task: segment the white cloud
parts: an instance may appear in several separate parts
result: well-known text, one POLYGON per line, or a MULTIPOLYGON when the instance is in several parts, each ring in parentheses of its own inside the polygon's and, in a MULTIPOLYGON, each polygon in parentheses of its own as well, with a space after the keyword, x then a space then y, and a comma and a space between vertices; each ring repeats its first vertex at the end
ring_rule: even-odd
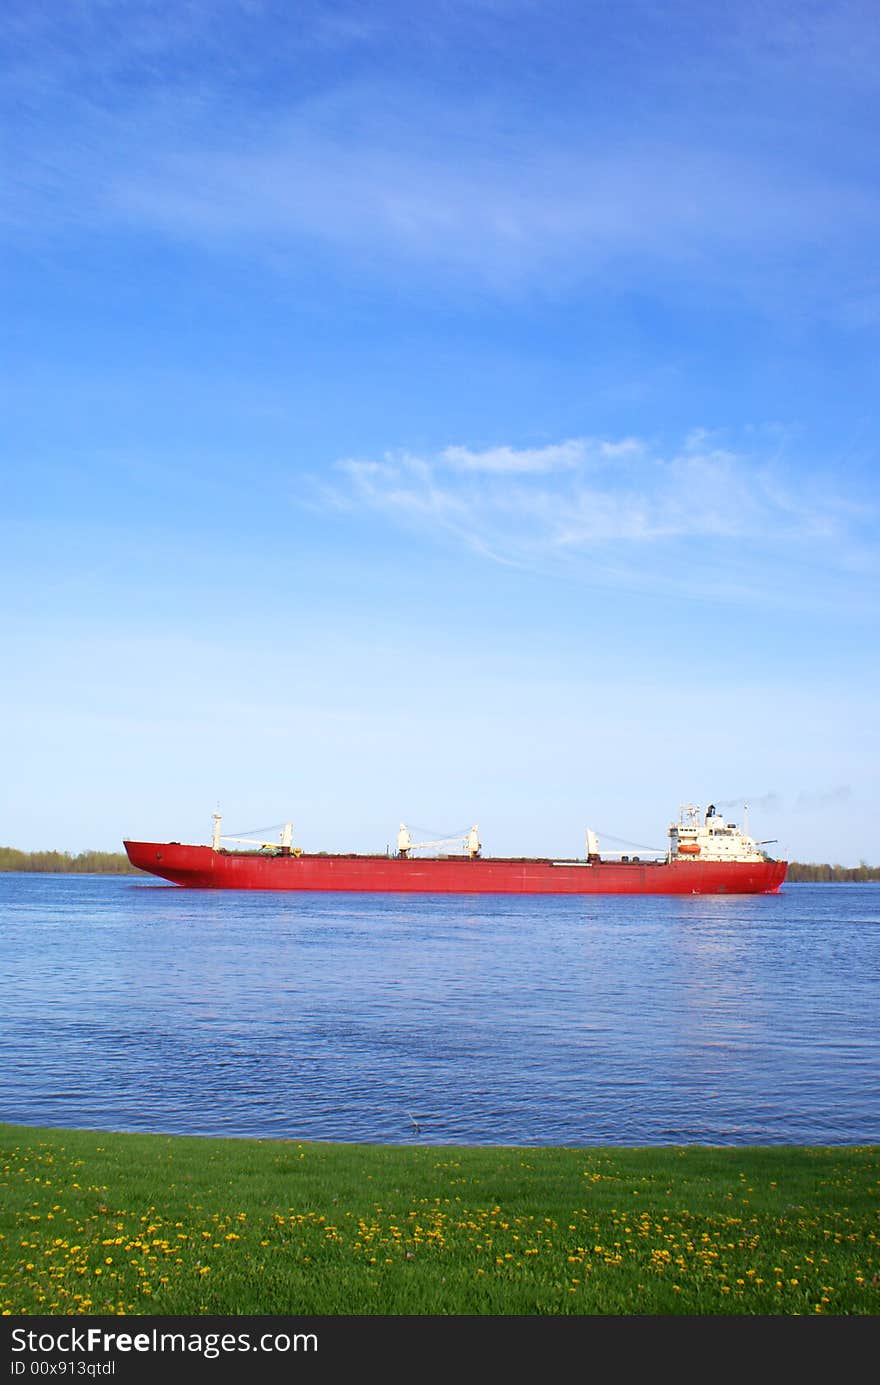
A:
POLYGON ((449 446, 440 453, 440 463, 461 471, 511 475, 549 473, 584 468, 616 459, 623 461, 640 453, 643 446, 635 439, 629 438, 616 443, 580 438, 538 448, 517 448, 502 446, 477 451, 464 446, 449 446))
POLYGON ((794 471, 762 456, 722 446, 708 433, 694 433, 670 455, 640 439, 575 438, 535 448, 450 446, 429 457, 391 452, 380 460, 348 459, 337 464, 338 485, 322 486, 322 501, 353 511, 371 511, 435 539, 444 536, 499 562, 547 570, 563 569, 588 577, 706 594, 760 595, 762 599, 788 600, 796 588, 815 603, 831 598, 833 580, 852 570, 876 577, 876 548, 870 541, 870 504, 857 512, 845 501, 838 501, 831 487, 806 486, 794 471))

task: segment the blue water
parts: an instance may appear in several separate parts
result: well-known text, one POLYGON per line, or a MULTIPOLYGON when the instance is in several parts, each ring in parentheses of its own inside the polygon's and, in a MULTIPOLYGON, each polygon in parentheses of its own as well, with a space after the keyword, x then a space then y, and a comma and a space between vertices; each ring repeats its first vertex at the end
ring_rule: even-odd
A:
POLYGON ((0 877, 0 1119, 32 1125, 364 1142, 556 1145, 692 1143, 880 1143, 880 885, 789 885, 777 896, 656 898, 421 897, 185 891, 141 878, 7 875, 0 877))

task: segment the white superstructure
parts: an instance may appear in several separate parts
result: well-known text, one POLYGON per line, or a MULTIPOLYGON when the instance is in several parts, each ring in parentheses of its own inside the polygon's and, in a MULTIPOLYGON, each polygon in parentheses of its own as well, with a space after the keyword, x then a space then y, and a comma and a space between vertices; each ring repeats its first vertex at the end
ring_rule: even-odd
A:
POLYGON ((733 823, 728 823, 716 811, 714 805, 710 805, 704 816, 698 806, 682 805, 678 823, 671 824, 669 830, 670 848, 669 859, 688 859, 700 861, 731 861, 755 863, 768 859, 757 842, 733 823))

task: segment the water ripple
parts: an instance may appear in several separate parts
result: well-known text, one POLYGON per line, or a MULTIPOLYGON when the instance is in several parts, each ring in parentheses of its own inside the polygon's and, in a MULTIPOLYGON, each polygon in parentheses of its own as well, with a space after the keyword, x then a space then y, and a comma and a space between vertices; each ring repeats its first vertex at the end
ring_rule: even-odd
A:
POLYGON ((621 899, 473 898, 191 892, 128 878, 1 875, 0 1109, 5 1119, 35 1125, 329 1140, 475 1144, 870 1143, 880 1141, 880 1032, 877 1025, 880 949, 877 885, 797 885, 771 897, 621 899))

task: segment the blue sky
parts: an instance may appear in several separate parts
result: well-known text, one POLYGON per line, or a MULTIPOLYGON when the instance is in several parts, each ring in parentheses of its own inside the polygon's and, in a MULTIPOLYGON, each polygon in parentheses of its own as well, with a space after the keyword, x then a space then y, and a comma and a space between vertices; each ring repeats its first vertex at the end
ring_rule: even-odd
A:
POLYGON ((401 820, 445 834, 478 822, 487 852, 578 853, 586 828, 656 846, 681 802, 750 804, 751 827, 794 859, 878 862, 878 386, 880 382, 880 12, 870 3, 532 3, 516 0, 399 4, 10 0, 3 12, 3 468, 0 516, 4 743, 0 842, 25 848, 118 848, 123 836, 205 841, 218 802, 230 832, 292 819, 306 849, 385 849, 401 820))

